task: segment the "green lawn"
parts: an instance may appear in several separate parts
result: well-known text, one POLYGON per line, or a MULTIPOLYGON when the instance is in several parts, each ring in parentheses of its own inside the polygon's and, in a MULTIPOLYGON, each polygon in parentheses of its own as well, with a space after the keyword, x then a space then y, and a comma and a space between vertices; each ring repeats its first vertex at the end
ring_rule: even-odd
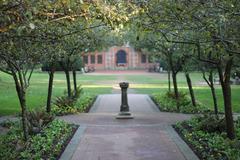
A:
MULTIPOLYGON (((144 78, 143 75, 127 75, 125 76, 128 81, 139 84, 163 84, 167 85, 168 80, 167 79, 167 73, 160 73, 162 74, 155 73, 157 74, 148 75, 144 75, 144 78)), ((202 75, 199 73, 191 73, 190 76, 192 80, 193 83, 196 83, 200 81, 204 81, 202 79, 202 75)), ((177 78, 178 82, 179 85, 183 85, 186 86, 186 81, 185 77, 183 73, 179 73, 177 78)))
MULTIPOLYGON (((213 110, 213 103, 210 89, 206 87, 196 87, 198 88, 194 88, 195 95, 197 100, 204 104, 207 107, 211 109, 212 108, 213 110)), ((240 87, 238 86, 232 86, 232 99, 233 111, 236 112, 240 112, 240 87)), ((135 89, 137 92, 138 93, 152 94, 153 93, 163 93, 169 90, 168 89, 167 87, 160 87, 158 88, 135 88, 135 89)), ((220 111, 224 111, 223 104, 222 90, 218 87, 216 90, 216 94, 218 99, 218 103, 220 108, 220 111)), ((181 88, 179 90, 184 92, 188 92, 188 89, 179 87, 181 88)))
MULTIPOLYGON (((17 98, 17 96, 12 78, 10 76, 0 72, 0 115, 6 115, 18 113, 20 110, 19 102, 17 98)), ((31 80, 30 86, 27 92, 27 105, 29 109, 44 107, 46 100, 48 84, 48 74, 46 73, 34 73, 31 80)), ((78 84, 82 84, 84 88, 84 92, 88 94, 100 94, 111 93, 111 88, 107 86, 95 85, 93 86, 95 87, 84 87, 85 85, 88 86, 92 84, 96 84, 94 83, 101 80, 113 80, 117 77, 113 76, 93 76, 78 74, 78 84)), ((56 73, 55 76, 53 92, 53 98, 57 96, 61 96, 64 92, 66 90, 66 86, 65 75, 62 73, 56 73)))
MULTIPOLYGON (((135 90, 136 93, 150 94, 155 93, 164 93, 168 89, 167 80, 167 74, 159 74, 154 74, 148 75, 121 75, 121 81, 123 79, 130 82, 130 87, 135 90)), ((112 92, 113 85, 116 86, 119 81, 118 75, 101 75, 81 74, 77 74, 78 84, 82 84, 84 89, 84 93, 97 95, 98 94, 107 94, 112 92)), ((10 76, 0 72, 0 115, 6 115, 18 113, 20 110, 19 104, 16 93, 14 84, 10 76)), ((27 98, 27 104, 29 109, 39 107, 43 107, 46 102, 47 89, 48 83, 48 74, 40 72, 35 72, 32 77, 30 87, 28 91, 27 98)), ((210 108, 212 107, 212 102, 210 90, 207 86, 202 85, 203 80, 200 73, 193 73, 191 74, 193 85, 197 100, 198 100, 210 108)), ((53 93, 54 97, 62 95, 66 87, 65 75, 60 72, 55 74, 54 86, 53 93)), ((240 86, 233 85, 232 88, 233 110, 236 112, 240 112, 240 86)), ((181 72, 178 76, 179 90, 187 92, 187 91, 186 81, 184 76, 181 72)), ((220 86, 218 85, 216 90, 220 107, 223 112, 223 100, 220 86)))
MULTIPOLYGON (((148 76, 136 75, 126 76, 126 79, 135 84, 129 85, 138 93, 152 94, 155 93, 163 93, 167 91, 168 91, 168 86, 167 75, 168 74, 164 73, 159 76, 159 75, 148 76)), ((192 73, 190 74, 192 81, 193 85, 195 94, 196 95, 196 99, 205 105, 209 108, 213 108, 213 103, 211 95, 211 91, 210 88, 203 84, 204 81, 201 73, 192 73)), ((232 99, 233 111, 236 112, 240 112, 240 86, 234 85, 232 85, 232 99)), ((188 93, 188 90, 186 81, 185 77, 183 73, 179 73, 177 78, 178 82, 179 90, 188 93)), ((218 99, 218 103, 220 108, 220 111, 224 111, 223 105, 224 105, 222 93, 220 85, 216 85, 216 94, 218 99)))

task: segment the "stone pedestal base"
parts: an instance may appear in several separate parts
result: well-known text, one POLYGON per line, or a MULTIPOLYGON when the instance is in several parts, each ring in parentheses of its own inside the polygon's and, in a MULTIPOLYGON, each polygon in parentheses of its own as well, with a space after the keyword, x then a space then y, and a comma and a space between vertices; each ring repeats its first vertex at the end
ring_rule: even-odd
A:
POLYGON ((130 112, 120 112, 116 117, 116 119, 133 119, 134 118, 131 114, 130 112))

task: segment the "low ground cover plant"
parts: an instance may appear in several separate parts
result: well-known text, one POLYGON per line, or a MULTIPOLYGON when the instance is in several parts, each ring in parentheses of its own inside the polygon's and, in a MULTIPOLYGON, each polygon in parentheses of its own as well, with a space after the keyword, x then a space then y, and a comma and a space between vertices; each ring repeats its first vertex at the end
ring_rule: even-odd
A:
POLYGON ((53 114, 45 112, 45 111, 38 110, 34 110, 27 113, 28 126, 28 130, 30 135, 39 133, 41 130, 51 122, 54 120, 55 116, 53 114))
POLYGON ((80 97, 76 103, 75 107, 76 107, 78 112, 85 113, 87 113, 90 109, 94 102, 97 96, 93 95, 88 95, 87 94, 83 95, 82 97, 80 97))
POLYGON ((84 113, 88 112, 91 106, 94 102, 96 98, 96 96, 92 95, 83 94, 74 104, 75 105, 63 107, 59 107, 55 105, 53 106, 52 111, 55 115, 60 116, 70 114, 80 113, 84 113))
POLYGON ((77 126, 69 124, 60 120, 55 119, 47 124, 39 133, 31 135, 30 139, 24 143, 23 136, 20 122, 7 122, 1 125, 9 128, 8 134, 0 135, 0 159, 7 159, 11 160, 20 159, 32 160, 39 159, 57 159, 66 145, 68 141, 72 136, 74 132, 77 128, 77 126))
MULTIPOLYGON (((163 94, 154 94, 151 96, 153 100, 157 105, 161 111, 172 112, 178 112, 177 108, 177 104, 176 99, 173 92, 167 92, 163 94)), ((197 102, 197 106, 194 106, 192 105, 190 97, 185 93, 183 92, 179 92, 179 96, 180 112, 183 113, 204 113, 209 111, 209 109, 205 107, 199 102, 197 102)))
POLYGON ((177 123, 174 127, 180 135, 189 145, 198 156, 200 159, 207 160, 236 160, 240 159, 240 118, 235 122, 236 130, 236 139, 232 140, 228 139, 225 130, 225 119, 222 117, 217 117, 213 115, 204 115, 202 116, 195 117, 190 120, 177 123))
POLYGON ((83 89, 80 87, 79 86, 76 92, 76 93, 71 92, 73 93, 71 94, 75 96, 69 97, 65 94, 64 96, 59 97, 56 99, 52 108, 52 113, 59 116, 64 115, 77 113, 82 112, 88 112, 96 97, 95 95, 89 95, 83 92, 83 89))

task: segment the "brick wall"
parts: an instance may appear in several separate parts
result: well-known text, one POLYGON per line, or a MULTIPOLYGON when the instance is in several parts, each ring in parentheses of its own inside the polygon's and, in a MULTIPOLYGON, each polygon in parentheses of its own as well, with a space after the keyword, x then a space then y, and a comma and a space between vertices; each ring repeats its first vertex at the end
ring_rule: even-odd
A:
POLYGON ((145 69, 149 68, 152 64, 148 62, 148 55, 146 55, 146 62, 144 63, 142 63, 142 54, 145 54, 138 51, 135 51, 133 48, 125 46, 121 47, 116 46, 112 47, 107 50, 98 52, 99 51, 87 53, 83 54, 88 57, 88 63, 85 63, 85 66, 93 67, 97 70, 104 70, 102 69, 111 70, 118 70, 137 69, 145 69), (126 64, 119 66, 117 64, 117 52, 120 50, 122 50, 126 52, 126 64), (99 63, 98 58, 99 58, 98 55, 102 55, 102 63, 99 63), (95 58, 95 63, 91 63, 91 56, 94 56, 95 58))

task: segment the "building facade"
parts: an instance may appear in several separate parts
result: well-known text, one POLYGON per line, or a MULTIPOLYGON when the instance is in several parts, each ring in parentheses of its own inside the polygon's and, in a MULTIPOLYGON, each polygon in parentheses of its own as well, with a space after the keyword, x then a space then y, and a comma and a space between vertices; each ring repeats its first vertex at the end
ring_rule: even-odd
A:
POLYGON ((93 68, 97 70, 119 70, 138 69, 147 69, 153 65, 150 61, 150 59, 147 54, 134 50, 132 47, 127 46, 117 47, 119 46, 114 46, 105 51, 86 53, 83 56, 83 61, 85 65, 85 67, 93 68))

